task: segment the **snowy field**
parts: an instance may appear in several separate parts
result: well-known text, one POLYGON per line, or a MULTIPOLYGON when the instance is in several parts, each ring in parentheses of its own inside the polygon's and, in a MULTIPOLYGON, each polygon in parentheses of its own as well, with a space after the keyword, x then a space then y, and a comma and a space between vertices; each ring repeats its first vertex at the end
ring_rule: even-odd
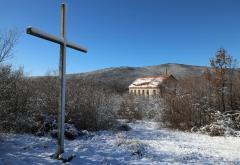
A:
MULTIPOLYGON (((72 141, 65 141, 65 148, 66 153, 74 153, 76 156, 69 164, 130 164, 240 164, 240 137, 212 137, 204 135, 167 130, 168 129, 157 129, 157 124, 153 122, 140 121, 138 122, 129 124, 132 130, 127 132, 103 131, 96 133, 89 134, 72 141)), ((0 165, 10 165, 15 164, 19 165, 32 164, 62 164, 61 161, 54 160, 49 157, 56 150, 56 141, 49 137, 43 137, 41 138, 29 135, 1 135, 0 144, 0 165)))

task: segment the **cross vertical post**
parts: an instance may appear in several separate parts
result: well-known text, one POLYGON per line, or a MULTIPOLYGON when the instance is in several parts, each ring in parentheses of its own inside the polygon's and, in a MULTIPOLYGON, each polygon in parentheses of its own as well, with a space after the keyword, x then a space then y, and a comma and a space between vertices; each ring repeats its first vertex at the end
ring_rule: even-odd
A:
POLYGON ((58 146, 57 153, 58 155, 64 152, 64 133, 65 107, 65 90, 66 82, 65 78, 66 66, 66 41, 65 37, 66 29, 66 16, 65 12, 66 8, 65 4, 62 4, 61 7, 61 36, 63 40, 63 44, 60 45, 60 58, 59 69, 60 87, 59 103, 58 122, 58 146))
POLYGON ((82 52, 87 53, 87 49, 76 44, 68 41, 66 38, 66 6, 65 4, 61 4, 61 36, 59 37, 41 31, 37 29, 32 27, 28 27, 26 30, 26 33, 52 42, 56 43, 60 45, 60 57, 59 70, 60 90, 59 100, 58 119, 58 131, 57 152, 52 156, 55 158, 59 158, 59 155, 63 153, 64 151, 64 133, 65 113, 65 96, 66 80, 65 76, 66 68, 66 47, 68 47, 82 52))

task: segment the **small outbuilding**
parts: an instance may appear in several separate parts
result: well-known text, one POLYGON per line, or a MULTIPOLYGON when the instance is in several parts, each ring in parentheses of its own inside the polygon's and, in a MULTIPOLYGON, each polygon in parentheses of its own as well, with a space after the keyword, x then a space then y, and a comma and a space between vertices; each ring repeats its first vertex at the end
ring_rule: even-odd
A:
POLYGON ((131 84, 129 86, 129 93, 134 95, 151 96, 158 95, 162 96, 163 92, 165 92, 169 89, 171 88, 171 92, 173 89, 174 86, 175 88, 176 81, 177 81, 173 75, 164 75, 162 76, 149 76, 138 78, 131 84))

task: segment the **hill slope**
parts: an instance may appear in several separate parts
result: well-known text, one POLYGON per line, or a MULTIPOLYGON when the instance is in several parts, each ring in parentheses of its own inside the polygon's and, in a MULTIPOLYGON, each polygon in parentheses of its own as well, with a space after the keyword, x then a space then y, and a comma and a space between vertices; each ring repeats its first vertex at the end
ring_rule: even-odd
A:
POLYGON ((167 70, 168 74, 172 74, 173 75, 177 78, 186 76, 201 75, 204 71, 207 68, 202 66, 198 66, 179 64, 170 63, 166 64, 158 65, 154 66, 138 67, 120 67, 103 69, 85 73, 75 74, 71 74, 67 76, 73 78, 78 78, 91 79, 95 81, 106 83, 115 83, 120 84, 126 87, 137 78, 139 77, 148 76, 155 76, 165 74, 167 68, 167 70))

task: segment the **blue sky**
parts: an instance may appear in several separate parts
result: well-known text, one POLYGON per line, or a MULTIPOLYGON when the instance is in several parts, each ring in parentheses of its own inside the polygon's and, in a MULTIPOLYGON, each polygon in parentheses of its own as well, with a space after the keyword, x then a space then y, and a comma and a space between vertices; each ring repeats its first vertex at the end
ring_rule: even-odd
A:
MULTIPOLYGON (((90 71, 102 68, 124 66, 143 66, 156 65, 166 63, 179 63, 197 65, 208 65, 209 58, 213 56, 218 48, 222 47, 226 48, 231 55, 240 60, 240 0, 65 0, 68 6, 67 21, 67 38, 71 41, 87 47, 89 51, 87 55, 67 48, 67 73, 74 73, 90 71)), ((58 36, 60 32, 60 4, 64 1, 56 0, 0 0, 0 30, 16 27, 22 34, 16 48, 14 58, 9 61, 14 67, 23 66, 26 73, 30 75, 43 75, 47 72, 53 70, 58 70, 59 56, 59 46, 53 43, 25 34, 25 28, 30 25, 58 36)))

